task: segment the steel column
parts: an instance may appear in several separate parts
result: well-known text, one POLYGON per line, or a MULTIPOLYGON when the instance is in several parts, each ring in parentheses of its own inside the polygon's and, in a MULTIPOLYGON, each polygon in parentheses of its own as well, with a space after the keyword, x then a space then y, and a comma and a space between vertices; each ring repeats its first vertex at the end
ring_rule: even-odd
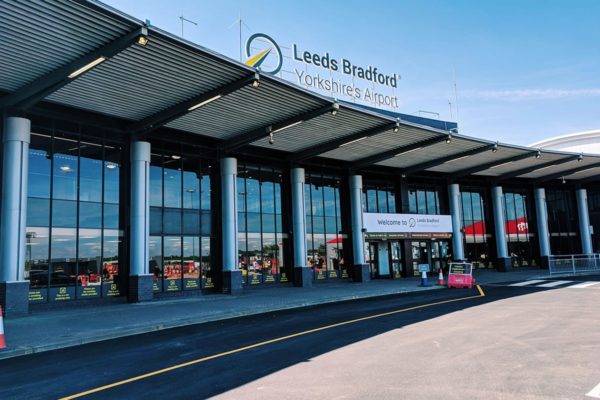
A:
POLYGON ((587 193, 586 189, 581 188, 576 190, 577 207, 578 211, 580 232, 581 238, 582 250, 583 254, 593 254, 593 251, 591 237, 589 216, 587 198, 587 193))
POLYGON ((450 212, 452 219, 453 241, 453 260, 457 261, 464 260, 464 248, 463 237, 461 229, 461 207, 460 188, 458 184, 450 184, 448 187, 450 212))
POLYGON ((149 142, 137 141, 131 143, 131 202, 130 257, 130 275, 142 275, 148 273, 149 251, 148 247, 149 235, 149 175, 150 153, 151 146, 149 142))
POLYGON ((3 151, 2 186, 1 226, 0 231, 0 282, 24 280, 25 263, 27 187, 28 171, 28 155, 30 139, 30 120, 16 117, 7 117, 4 124, 3 151))
POLYGON ((536 188, 534 191, 535 202, 539 243, 540 255, 542 259, 542 266, 548 266, 548 259, 551 254, 550 243, 549 239, 548 218, 545 190, 544 188, 536 188))

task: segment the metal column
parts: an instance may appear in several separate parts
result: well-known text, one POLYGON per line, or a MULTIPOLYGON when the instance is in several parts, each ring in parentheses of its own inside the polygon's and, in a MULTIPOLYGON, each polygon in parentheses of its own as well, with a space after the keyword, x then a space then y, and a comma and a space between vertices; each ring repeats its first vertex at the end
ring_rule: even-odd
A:
POLYGON ((461 229, 461 207, 460 188, 458 184, 450 184, 448 187, 450 212, 452 219, 453 241, 453 260, 457 261, 464 260, 464 248, 463 237, 461 229))
POLYGON ((369 280, 369 274, 368 265, 365 264, 364 247, 363 222, 362 199, 362 175, 352 175, 350 178, 350 203, 352 238, 354 263, 352 272, 353 280, 357 282, 364 282, 369 280))
POLYGON ((580 232, 582 249, 582 254, 593 254, 590 227, 589 215, 587 199, 587 193, 586 189, 577 189, 576 192, 577 207, 578 211, 580 232))
POLYGON ((237 206, 237 159, 232 157, 222 158, 220 163, 221 173, 221 216, 222 238, 222 268, 223 276, 222 289, 223 293, 228 293, 232 294, 239 293, 242 288, 242 272, 237 268, 238 248, 237 233, 238 229, 237 206))
POLYGON ((498 270, 505 271, 512 267, 511 260, 508 254, 505 222, 505 211, 503 189, 499 186, 493 186, 491 189, 494 220, 496 242, 498 270))
POLYGON ((548 225, 548 217, 546 200, 545 189, 543 188, 536 188, 534 191, 535 203, 537 220, 538 236, 541 261, 541 265, 548 268, 549 262, 549 256, 551 255, 548 225))
POLYGON ((306 259, 307 255, 306 248, 306 224, 305 201, 305 170, 302 168, 291 168, 291 175, 292 213, 293 250, 294 258, 294 285, 300 287, 311 287, 313 278, 312 269, 306 266, 306 259))
POLYGON ((17 117, 7 117, 4 122, 2 173, 2 183, 0 241, 0 303, 8 316, 13 315, 26 314, 28 310, 28 296, 29 282, 25 280, 26 216, 28 173, 28 159, 31 125, 30 120, 17 117))
POLYGON ((151 153, 151 146, 149 142, 141 141, 131 142, 130 152, 131 156, 130 219, 130 281, 128 296, 129 301, 136 302, 149 300, 153 298, 153 275, 148 273, 149 263, 149 250, 148 246, 149 238, 149 169, 151 153))

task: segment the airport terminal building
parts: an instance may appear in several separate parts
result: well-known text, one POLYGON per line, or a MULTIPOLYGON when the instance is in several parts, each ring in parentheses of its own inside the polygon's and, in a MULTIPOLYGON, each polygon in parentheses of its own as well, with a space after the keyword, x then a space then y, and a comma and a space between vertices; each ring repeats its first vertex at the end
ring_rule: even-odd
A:
POLYGON ((502 270, 534 265, 545 266, 552 255, 591 254, 600 250, 600 156, 523 147, 462 136, 454 123, 416 117, 335 100, 227 58, 92 0, 33 2, 7 0, 0 3, 0 107, 3 113, 2 133, 0 239, 0 301, 8 316, 48 307, 150 300, 215 292, 232 293, 273 285, 306 287, 329 281, 362 282, 372 279, 404 279, 418 274, 418 264, 429 264, 435 272, 453 260, 469 260, 476 267, 502 270))

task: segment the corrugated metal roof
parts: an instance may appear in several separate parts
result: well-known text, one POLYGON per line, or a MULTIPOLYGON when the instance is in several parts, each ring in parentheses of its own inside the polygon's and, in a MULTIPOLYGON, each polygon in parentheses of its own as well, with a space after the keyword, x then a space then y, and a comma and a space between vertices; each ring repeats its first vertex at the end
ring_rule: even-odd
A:
POLYGON ((405 153, 387 160, 377 163, 379 165, 400 168, 405 168, 413 166, 417 164, 434 160, 437 158, 442 158, 452 154, 456 154, 482 146, 482 144, 475 141, 458 138, 454 138, 451 143, 440 142, 424 148, 405 153))
POLYGON ((439 135, 439 133, 404 125, 401 125, 398 132, 394 132, 390 130, 361 141, 350 144, 327 152, 320 156, 347 161, 354 161, 381 153, 382 152, 412 144, 439 135))
POLYGON ((0 54, 0 90, 13 91, 69 62, 110 42, 132 30, 133 26, 108 17, 65 0, 42 1, 25 1, 3 0, 0 4, 0 54))
POLYGON ((499 176, 503 174, 508 173, 525 168, 531 167, 537 165, 543 164, 550 161, 555 161, 565 157, 563 155, 555 154, 542 153, 542 157, 538 158, 533 156, 525 159, 516 161, 506 164, 491 168, 480 172, 475 175, 492 176, 499 176))
POLYGON ((573 180, 573 179, 577 180, 582 179, 589 178, 600 175, 600 167, 595 167, 588 169, 577 172, 573 174, 563 176, 568 180, 573 180))
POLYGON ((165 126, 220 139, 225 139, 276 123, 320 107, 328 103, 324 100, 312 97, 275 82, 265 80, 256 88, 248 86, 201 107, 171 122, 165 126))
POLYGON ((182 48, 152 35, 149 42, 146 46, 133 45, 95 68, 48 97, 48 100, 71 106, 118 116, 125 119, 139 120, 187 99, 197 96, 217 87, 221 87, 246 75, 245 71, 225 66, 210 57, 182 48))
POLYGON ((382 119, 372 116, 366 115, 343 107, 342 106, 335 116, 327 113, 315 118, 274 134, 274 144, 270 145, 267 137, 253 143, 252 145, 291 152, 297 152, 317 144, 326 142, 379 126, 382 124, 382 119))

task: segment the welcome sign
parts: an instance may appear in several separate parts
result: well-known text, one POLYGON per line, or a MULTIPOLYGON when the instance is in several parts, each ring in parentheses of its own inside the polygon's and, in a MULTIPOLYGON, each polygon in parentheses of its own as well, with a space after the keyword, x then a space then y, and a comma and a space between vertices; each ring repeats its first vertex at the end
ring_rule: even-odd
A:
POLYGON ((367 236, 376 236, 376 234, 406 234, 406 237, 428 237, 450 237, 452 232, 452 220, 450 215, 407 214, 373 213, 363 213, 363 228, 366 230, 367 236))

